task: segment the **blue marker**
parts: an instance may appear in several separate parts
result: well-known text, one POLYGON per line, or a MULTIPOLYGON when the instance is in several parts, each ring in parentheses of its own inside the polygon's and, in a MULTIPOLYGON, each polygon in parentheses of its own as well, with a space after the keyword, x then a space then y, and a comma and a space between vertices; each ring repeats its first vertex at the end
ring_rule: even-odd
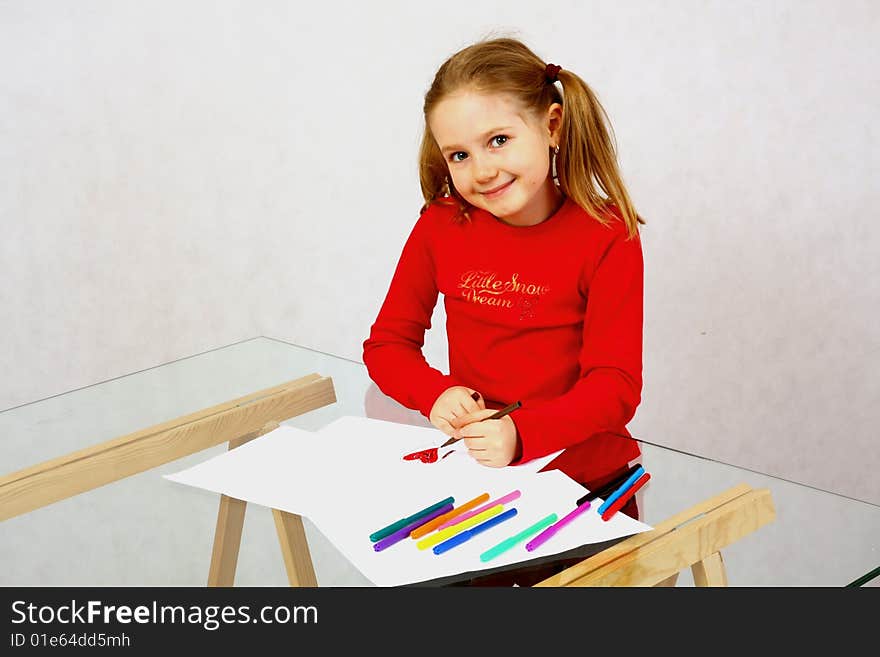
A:
POLYGON ((508 519, 514 517, 517 513, 517 508, 511 508, 488 520, 472 528, 459 533, 432 548, 435 555, 439 555, 452 548, 465 542, 474 536, 503 522, 508 519))
POLYGON ((643 467, 640 465, 624 483, 600 506, 597 513, 601 516, 608 507, 612 504, 635 483, 644 472, 643 467))

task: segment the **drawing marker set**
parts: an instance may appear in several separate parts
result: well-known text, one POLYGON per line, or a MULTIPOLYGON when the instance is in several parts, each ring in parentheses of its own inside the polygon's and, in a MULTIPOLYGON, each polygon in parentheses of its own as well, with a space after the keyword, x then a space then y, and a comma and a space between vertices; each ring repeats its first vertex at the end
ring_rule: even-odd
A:
MULTIPOLYGON (((518 514, 517 508, 505 509, 505 505, 519 498, 522 493, 518 490, 514 490, 491 501, 488 493, 484 493, 457 507, 454 506, 454 497, 450 496, 376 531, 369 537, 376 552, 380 552, 409 538, 415 540, 416 549, 423 550, 430 548, 435 555, 440 555, 485 532, 492 530, 518 514)), ((596 510, 602 521, 607 521, 629 501, 632 497, 651 477, 640 465, 635 465, 615 481, 600 490, 588 493, 577 500, 575 508, 560 519, 555 512, 544 516, 525 529, 502 540, 480 554, 480 561, 487 562, 524 542, 526 552, 532 552, 550 540, 567 526, 575 522, 589 510, 594 499, 601 498, 605 501, 596 510)))

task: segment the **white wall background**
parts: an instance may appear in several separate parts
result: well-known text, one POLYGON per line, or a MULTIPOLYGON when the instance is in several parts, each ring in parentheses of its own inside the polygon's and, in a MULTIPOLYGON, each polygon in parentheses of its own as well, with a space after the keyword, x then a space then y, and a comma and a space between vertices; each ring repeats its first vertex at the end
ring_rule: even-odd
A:
MULTIPOLYGON (((641 215, 646 265, 645 386, 642 405, 630 427, 637 437, 880 504, 878 425, 880 418, 880 246, 877 124, 880 76, 875 65, 880 6, 868 0, 556 2, 551 8, 536 3, 449 0, 441 5, 389 2, 90 1, 0 0, 0 369, 0 408, 9 408, 257 335, 268 335, 356 360, 421 202, 415 170, 422 98, 437 66, 454 51, 487 34, 518 35, 540 55, 580 74, 594 87, 613 120, 624 175, 641 215)), ((445 367, 441 312, 426 347, 430 361, 445 367)))

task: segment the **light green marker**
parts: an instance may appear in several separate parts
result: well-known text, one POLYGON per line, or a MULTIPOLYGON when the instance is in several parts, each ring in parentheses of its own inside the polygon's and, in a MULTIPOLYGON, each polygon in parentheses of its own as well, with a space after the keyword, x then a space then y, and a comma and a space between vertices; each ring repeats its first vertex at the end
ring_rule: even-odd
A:
POLYGON ((556 521, 558 517, 556 513, 549 515, 523 531, 499 543, 480 555, 481 562, 486 562, 501 554, 520 542, 539 531, 545 528, 556 521))

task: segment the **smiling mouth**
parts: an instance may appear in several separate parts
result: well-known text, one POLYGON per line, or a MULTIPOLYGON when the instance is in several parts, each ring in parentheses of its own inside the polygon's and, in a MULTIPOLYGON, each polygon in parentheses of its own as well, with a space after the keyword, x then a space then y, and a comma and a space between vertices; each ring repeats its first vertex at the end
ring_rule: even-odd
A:
POLYGON ((481 192, 484 196, 491 197, 499 195, 507 189, 508 189, 515 179, 513 179, 508 182, 502 185, 491 190, 485 192, 481 192))

